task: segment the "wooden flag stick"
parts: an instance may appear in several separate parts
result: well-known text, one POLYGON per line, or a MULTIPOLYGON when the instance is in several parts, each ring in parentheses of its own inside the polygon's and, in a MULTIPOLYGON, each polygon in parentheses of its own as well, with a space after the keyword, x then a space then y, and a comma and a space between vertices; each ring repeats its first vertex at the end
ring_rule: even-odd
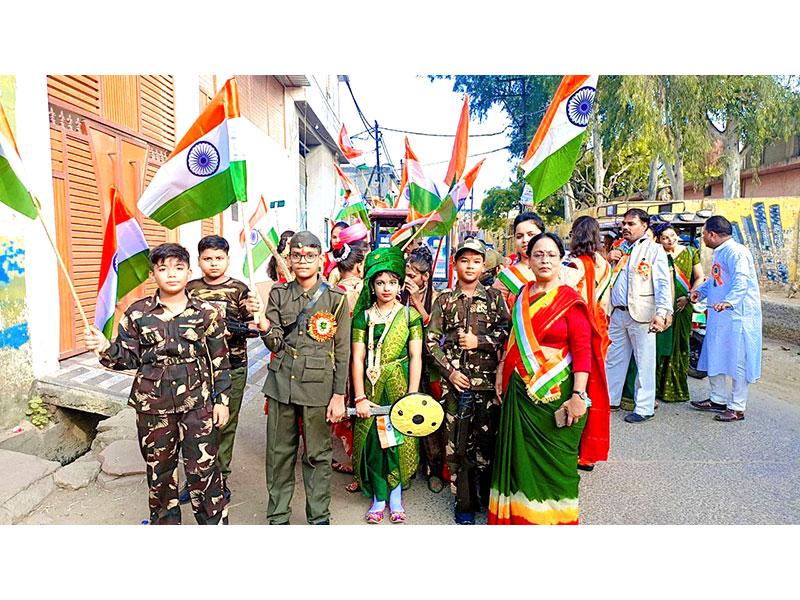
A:
POLYGON ((284 276, 288 281, 291 277, 291 274, 283 257, 278 253, 277 249, 269 238, 258 228, 257 231, 265 243, 272 254, 275 258, 278 269, 282 271, 284 276))
POLYGON ((431 221, 434 216, 438 211, 438 207, 429 214, 427 218, 423 223, 414 233, 410 239, 405 243, 401 249, 403 252, 410 244, 423 230, 427 224, 431 221))
POLYGON ((80 301, 68 270, 59 251, 40 210, 40 205, 38 199, 34 198, 34 204, 39 220, 52 247, 55 253, 58 263, 67 282, 77 308, 86 328, 90 328, 90 324, 80 301))

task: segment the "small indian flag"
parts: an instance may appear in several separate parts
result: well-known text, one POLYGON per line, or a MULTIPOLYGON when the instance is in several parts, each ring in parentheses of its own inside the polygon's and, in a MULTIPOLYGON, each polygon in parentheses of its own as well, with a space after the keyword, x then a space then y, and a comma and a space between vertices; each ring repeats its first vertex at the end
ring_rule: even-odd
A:
POLYGON ((566 183, 572 174, 580 151, 584 133, 589 122, 594 101, 598 75, 568 75, 563 78, 541 122, 521 164, 525 178, 533 191, 533 202, 540 202, 566 183))
POLYGON ((147 279, 149 272, 149 249, 142 231, 137 221, 130 215, 116 189, 111 186, 111 209, 105 232, 98 285, 98 293, 95 316, 95 325, 109 339, 113 337, 114 314, 117 303, 125 296, 147 279))
POLYGON ((29 190, 29 186, 25 182, 24 170, 12 131, 4 110, 0 103, 0 202, 4 203, 14 210, 32 219, 36 218, 37 212, 35 201, 29 190))
MULTIPOLYGON (((260 233, 255 229, 251 229, 250 234, 250 243, 252 247, 253 265, 254 271, 257 271, 272 254, 270 247, 263 239, 260 233)), ((277 249, 280 240, 279 235, 273 226, 266 235, 273 247, 277 249)), ((243 266, 243 274, 247 279, 250 275, 246 257, 243 266)))
POLYGON ((246 165, 242 140, 244 120, 240 115, 236 81, 232 79, 227 82, 176 146, 169 158, 160 168, 138 202, 138 207, 146 216, 171 229, 188 222, 199 220, 219 214, 235 201, 246 201, 246 165))

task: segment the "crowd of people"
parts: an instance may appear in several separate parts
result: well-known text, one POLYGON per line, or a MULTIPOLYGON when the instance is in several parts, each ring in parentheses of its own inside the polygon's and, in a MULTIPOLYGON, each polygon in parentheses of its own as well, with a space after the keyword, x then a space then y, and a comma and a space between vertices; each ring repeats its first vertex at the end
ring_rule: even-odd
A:
POLYGON ((697 250, 683 244, 669 223, 652 231, 648 213, 632 208, 622 218, 622 239, 610 249, 604 245, 597 220, 585 216, 574 220, 567 249, 535 213, 521 213, 513 223, 515 253, 506 259, 474 237, 463 240, 453 254, 454 286, 436 293, 433 283, 434 256, 424 244, 372 249, 364 224, 335 223, 328 252, 310 231, 285 231, 267 268, 270 284, 255 290, 227 275, 229 246, 224 238, 209 235, 198 243, 198 262, 203 276, 190 281, 190 254, 178 244, 161 244, 149 255, 157 293, 132 303, 120 319, 117 339, 109 341, 96 329, 86 330, 87 347, 109 368, 137 370, 129 401, 136 411, 141 450, 146 463, 151 524, 180 523, 178 460, 182 453, 189 501, 198 524, 227 523, 228 484, 235 434, 247 372, 247 339, 259 336, 271 353, 265 384, 267 522, 289 524, 298 451, 302 448, 302 471, 308 524, 330 524, 331 471, 353 474, 346 490, 364 496, 366 523, 405 523, 407 507, 402 494, 416 478, 437 494, 449 486, 456 524, 474 524, 478 512, 486 511, 488 524, 578 524, 579 470, 589 471, 609 456, 610 414, 629 393, 635 407, 624 421, 635 425, 652 419, 659 402, 689 401, 687 375, 693 304, 707 299, 710 313, 700 367, 710 373, 711 397, 690 404, 724 422, 743 420, 748 387, 760 372, 760 297, 751 254, 732 238, 731 224, 719 215, 709 218, 702 232, 706 246, 714 250, 710 279, 704 276, 697 250), (406 435, 394 427, 388 410, 403 397, 422 392, 443 407, 445 424, 423 438, 406 435), (333 444, 340 444, 345 461, 333 461, 333 444))

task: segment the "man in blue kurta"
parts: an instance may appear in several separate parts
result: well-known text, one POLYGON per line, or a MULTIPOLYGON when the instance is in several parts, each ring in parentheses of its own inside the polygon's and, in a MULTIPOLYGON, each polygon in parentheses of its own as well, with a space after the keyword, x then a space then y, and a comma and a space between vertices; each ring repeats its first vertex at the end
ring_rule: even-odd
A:
POLYGON ((728 422, 744 419, 749 384, 758 380, 761 372, 762 327, 761 297, 752 254, 747 248, 733 239, 731 222, 721 216, 713 216, 707 220, 703 229, 703 240, 707 247, 714 249, 710 277, 692 292, 690 298, 693 303, 706 297, 709 310, 705 339, 697 368, 708 372, 712 396, 707 400, 691 402, 696 409, 719 412, 714 418, 719 421, 728 422), (732 379, 732 392, 728 388, 727 377, 732 379))

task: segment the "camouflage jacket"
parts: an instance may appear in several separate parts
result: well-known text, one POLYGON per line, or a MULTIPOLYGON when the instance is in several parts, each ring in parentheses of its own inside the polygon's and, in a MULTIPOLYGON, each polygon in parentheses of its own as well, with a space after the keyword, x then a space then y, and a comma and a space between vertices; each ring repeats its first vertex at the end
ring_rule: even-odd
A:
POLYGON ((117 338, 99 359, 103 365, 118 370, 137 369, 128 402, 137 412, 149 414, 165 414, 180 413, 202 407, 210 400, 217 404, 228 405, 228 393, 231 383, 224 321, 215 307, 190 295, 187 306, 181 313, 166 320, 161 320, 167 310, 161 303, 157 291, 154 296, 141 299, 130 305, 120 320, 117 338))
POLYGON ((463 293, 459 287, 442 292, 434 303, 429 324, 426 329, 425 344, 427 351, 441 372, 443 393, 447 393, 451 385, 447 379, 452 371, 458 370, 470 378, 473 390, 493 390, 498 363, 498 352, 502 351, 508 335, 509 317, 507 308, 499 291, 479 285, 471 299, 463 293), (478 347, 472 350, 462 350, 458 344, 459 329, 475 333, 478 339, 478 347))
MULTIPOLYGON (((234 278, 230 278, 222 284, 210 285, 200 278, 188 282, 186 289, 190 294, 217 307, 221 315, 226 319, 226 323, 230 321, 245 323, 252 320, 252 316, 248 312, 244 306, 250 289, 246 284, 234 278)), ((241 335, 233 334, 228 330, 227 342, 229 350, 230 369, 235 369, 247 366, 247 338, 241 335)))

